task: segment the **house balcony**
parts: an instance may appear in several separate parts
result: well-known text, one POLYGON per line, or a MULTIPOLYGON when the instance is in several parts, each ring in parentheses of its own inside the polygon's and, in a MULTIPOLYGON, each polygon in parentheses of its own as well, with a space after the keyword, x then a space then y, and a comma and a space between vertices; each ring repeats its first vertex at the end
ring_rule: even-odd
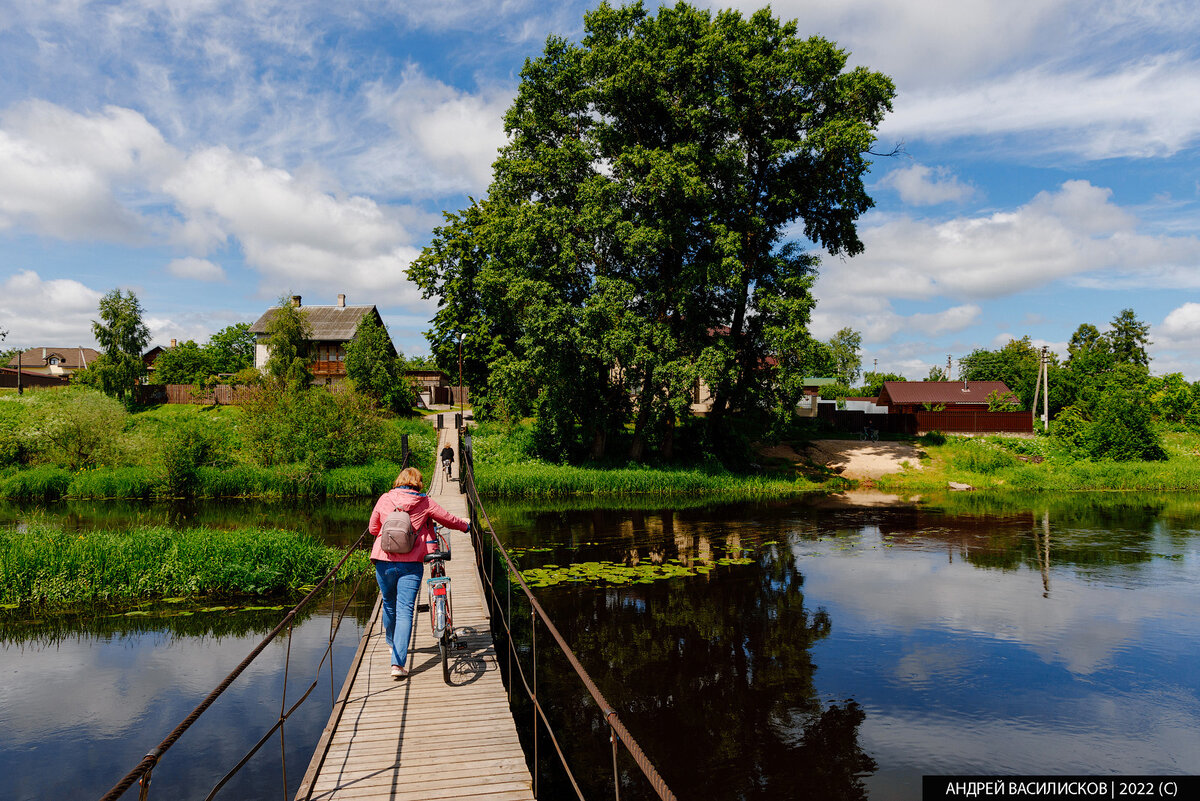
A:
POLYGON ((345 362, 339 361, 316 361, 312 363, 312 373, 315 376, 328 377, 346 376, 345 362))

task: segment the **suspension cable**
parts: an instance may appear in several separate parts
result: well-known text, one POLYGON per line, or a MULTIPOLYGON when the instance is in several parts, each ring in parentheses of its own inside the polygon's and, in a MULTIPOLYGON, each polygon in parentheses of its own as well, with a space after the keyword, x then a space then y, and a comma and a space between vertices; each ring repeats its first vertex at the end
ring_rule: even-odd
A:
MULTIPOLYGON (((619 739, 662 801, 674 801, 675 796, 635 739, 620 719, 616 711, 603 695, 538 601, 501 543, 479 498, 473 471, 473 458, 460 458, 460 468, 467 481, 468 499, 482 516, 494 548, 498 550, 508 568, 510 588, 513 576, 528 600, 535 616, 539 618, 599 708, 614 737, 619 739)), ((514 646, 510 623, 505 618, 504 626, 508 635, 510 654, 514 646)), ((494 582, 488 578, 488 590, 493 601, 498 607, 494 582)), ((531 699, 549 730, 549 724, 535 697, 531 699)), ((528 695, 530 689, 517 660, 518 668, 528 695)), ((563 766, 574 785, 574 779, 564 761, 563 766)), ((551 737, 557 747, 556 739, 550 730, 551 737)), ((479 543, 480 548, 483 543, 481 533, 479 543)), ((614 763, 616 744, 614 739, 614 763)))
POLYGON ((136 781, 149 774, 161 757, 214 702, 272 641, 289 626, 298 613, 316 597, 342 568, 356 549, 363 543, 369 532, 365 529, 355 543, 348 548, 340 561, 296 606, 291 609, 275 627, 207 697, 157 746, 145 755, 141 761, 118 783, 102 797, 100 801, 114 801, 122 796, 136 781))

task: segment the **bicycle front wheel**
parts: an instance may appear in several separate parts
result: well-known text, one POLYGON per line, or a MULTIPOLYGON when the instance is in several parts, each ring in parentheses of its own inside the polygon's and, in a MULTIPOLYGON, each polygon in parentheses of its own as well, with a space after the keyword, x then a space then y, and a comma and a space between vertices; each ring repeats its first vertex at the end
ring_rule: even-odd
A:
POLYGON ((439 647, 444 681, 447 685, 451 685, 449 662, 450 634, 448 630, 442 634, 439 640, 439 647))

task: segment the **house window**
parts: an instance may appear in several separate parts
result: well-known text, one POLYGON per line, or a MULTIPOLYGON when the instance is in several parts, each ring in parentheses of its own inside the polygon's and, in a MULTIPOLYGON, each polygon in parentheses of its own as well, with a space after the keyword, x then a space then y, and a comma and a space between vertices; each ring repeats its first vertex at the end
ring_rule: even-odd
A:
POLYGON ((49 360, 49 364, 53 366, 57 365, 61 362, 60 361, 58 357, 51 357, 49 360))

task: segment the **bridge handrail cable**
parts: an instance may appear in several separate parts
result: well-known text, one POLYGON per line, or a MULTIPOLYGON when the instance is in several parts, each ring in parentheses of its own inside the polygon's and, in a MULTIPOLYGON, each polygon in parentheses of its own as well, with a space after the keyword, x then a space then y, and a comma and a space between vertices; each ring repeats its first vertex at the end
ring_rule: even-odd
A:
MULTIPOLYGON (((475 481, 472 455, 460 435, 460 481, 464 482, 469 503, 479 514, 473 514, 472 532, 479 572, 486 585, 494 610, 499 611, 508 642, 509 684, 513 685, 514 640, 511 627, 511 592, 514 578, 531 605, 533 674, 532 685, 518 659, 516 667, 525 691, 550 737, 565 772, 580 799, 585 799, 537 696, 536 685, 536 624, 539 618, 602 713, 609 728, 613 752, 614 797, 620 799, 620 779, 617 762, 618 743, 622 744, 662 801, 675 801, 675 796, 571 649, 522 577, 519 570, 500 541, 480 500, 475 481), (498 552, 502 556, 510 578, 508 582, 507 615, 500 604, 494 580, 495 564, 488 572, 483 563, 483 531, 485 527, 490 537, 493 557, 498 552), (481 516, 486 526, 477 525, 481 516)), ((537 792, 537 740, 536 727, 533 739, 535 796, 537 792)))
MULTIPOLYGON (((356 549, 366 541, 369 531, 364 529, 356 541, 347 548, 340 561, 281 620, 223 681, 182 721, 120 781, 102 797, 100 801, 116 801, 136 782, 141 781, 140 799, 147 798, 152 770, 162 756, 218 698, 277 636, 285 630, 291 631, 291 625, 296 615, 317 598, 331 581, 336 588, 336 577, 356 549)), ((284 723, 288 716, 306 700, 318 683, 321 669, 326 659, 331 657, 334 639, 347 610, 364 577, 359 576, 354 590, 335 621, 331 618, 330 638, 317 669, 317 677, 298 701, 281 713, 279 720, 249 751, 235 767, 220 780, 206 798, 211 799, 232 778, 284 723)), ((287 668, 285 664, 284 695, 281 707, 286 703, 286 686, 287 668)), ((290 661, 290 640, 289 636, 287 661, 290 661)), ((286 759, 284 765, 284 779, 286 784, 286 759)))

